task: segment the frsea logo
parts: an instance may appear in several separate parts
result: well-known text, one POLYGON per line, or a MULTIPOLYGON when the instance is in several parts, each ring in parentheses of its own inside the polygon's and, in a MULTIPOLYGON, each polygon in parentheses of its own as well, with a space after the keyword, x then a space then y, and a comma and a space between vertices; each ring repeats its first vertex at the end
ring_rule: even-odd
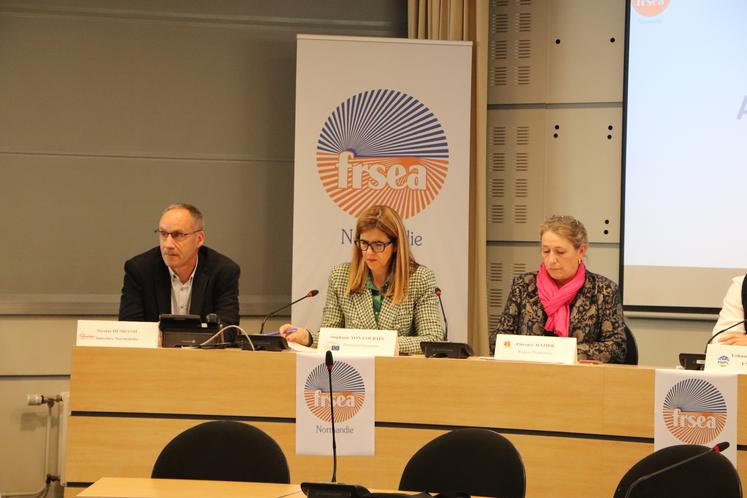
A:
POLYGON ((709 382, 702 379, 691 378, 680 381, 671 388, 664 399, 663 410, 664 423, 673 436, 683 443, 692 444, 704 444, 716 439, 726 425, 727 417, 727 407, 723 396, 719 390, 709 382))
POLYGON ((447 177, 449 161, 448 143, 443 127, 431 110, 417 99, 400 91, 388 89, 377 89, 362 92, 348 98, 337 106, 324 123, 317 143, 316 162, 322 186, 333 201, 345 212, 356 217, 369 206, 377 204, 388 205, 397 211, 404 220, 424 210, 437 197, 447 177))
POLYGON ((636 12, 641 15, 647 17, 653 17, 662 13, 669 5, 669 0, 631 0, 631 3, 636 12))
POLYGON ((306 405, 313 414, 322 421, 331 422, 330 401, 334 404, 335 422, 343 422, 349 420, 359 412, 365 402, 366 395, 364 382, 359 372, 348 363, 337 361, 333 364, 332 375, 332 391, 330 397, 328 372, 326 366, 322 363, 310 372, 304 384, 304 397, 306 405))

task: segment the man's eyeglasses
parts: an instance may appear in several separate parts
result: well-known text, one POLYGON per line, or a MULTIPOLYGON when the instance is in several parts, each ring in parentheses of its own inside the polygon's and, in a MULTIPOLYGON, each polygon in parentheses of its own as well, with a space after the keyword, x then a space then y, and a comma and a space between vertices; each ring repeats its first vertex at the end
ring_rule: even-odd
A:
POLYGON ((178 243, 183 241, 189 236, 204 230, 202 228, 191 232, 184 233, 179 231, 171 232, 159 229, 155 229, 154 233, 157 233, 161 241, 166 241, 170 235, 172 240, 178 243))
POLYGON ((370 242, 363 240, 359 239, 355 241, 355 245, 363 252, 365 252, 370 248, 376 253, 380 253, 384 251, 387 246, 391 245, 394 241, 382 242, 377 241, 375 242, 370 242))

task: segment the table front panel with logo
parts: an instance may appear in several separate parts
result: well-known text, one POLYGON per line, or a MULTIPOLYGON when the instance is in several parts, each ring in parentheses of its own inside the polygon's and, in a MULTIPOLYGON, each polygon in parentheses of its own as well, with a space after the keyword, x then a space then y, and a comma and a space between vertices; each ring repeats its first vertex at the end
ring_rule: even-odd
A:
MULTIPOLYGON (((395 490, 408 459, 427 442, 446 431, 458 427, 484 427, 497 429, 515 444, 527 468, 527 497, 611 496, 620 478, 636 461, 653 451, 654 368, 607 365, 558 365, 489 361, 477 359, 460 360, 416 357, 376 358, 375 455, 368 457, 341 457, 338 466, 338 480, 395 490), (573 465, 556 465, 560 460, 573 465)), ((65 494, 70 496, 103 476, 148 477, 157 454, 172 437, 201 421, 222 418, 242 420, 260 427, 279 442, 288 459, 293 482, 328 480, 332 471, 330 457, 295 455, 295 354, 262 352, 91 348, 74 348, 71 387, 71 411, 67 458, 67 479, 72 485, 65 494)), ((747 427, 747 380, 739 375, 739 427, 747 427)), ((747 483, 747 431, 738 434, 740 475, 747 483)))

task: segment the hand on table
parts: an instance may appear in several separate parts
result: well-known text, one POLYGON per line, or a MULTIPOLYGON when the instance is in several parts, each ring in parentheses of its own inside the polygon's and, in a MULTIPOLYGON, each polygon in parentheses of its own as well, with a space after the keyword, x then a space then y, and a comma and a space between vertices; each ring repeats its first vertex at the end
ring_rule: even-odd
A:
POLYGON ((293 324, 285 323, 279 329, 279 335, 285 338, 287 341, 297 343, 306 346, 310 346, 311 342, 311 335, 307 329, 294 326, 293 324))

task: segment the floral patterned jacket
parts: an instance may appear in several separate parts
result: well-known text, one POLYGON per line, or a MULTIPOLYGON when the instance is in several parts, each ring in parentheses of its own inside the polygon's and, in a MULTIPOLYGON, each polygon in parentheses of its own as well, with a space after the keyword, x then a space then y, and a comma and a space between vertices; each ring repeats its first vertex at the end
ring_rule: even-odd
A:
MULTIPOLYGON (((570 305, 570 328, 569 335, 577 339, 578 360, 588 359, 611 363, 620 363, 624 360, 626 352, 626 341, 622 308, 617 285, 605 277, 587 271, 585 282, 570 305)), ((496 334, 543 335, 547 317, 540 300, 537 287, 537 272, 528 272, 515 277, 503 313, 500 317, 496 328, 490 332, 489 341, 491 353, 494 353, 496 334)))

